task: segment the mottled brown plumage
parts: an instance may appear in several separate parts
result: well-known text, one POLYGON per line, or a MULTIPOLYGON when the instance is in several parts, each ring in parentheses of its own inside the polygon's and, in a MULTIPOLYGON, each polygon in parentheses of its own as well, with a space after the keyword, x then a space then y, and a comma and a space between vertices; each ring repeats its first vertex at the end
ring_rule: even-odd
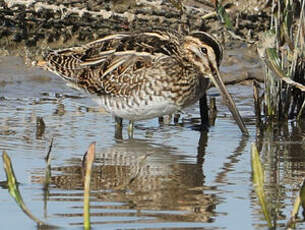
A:
MULTIPOLYGON (((194 32, 187 35, 165 31, 154 31, 139 33, 120 33, 106 36, 96 41, 87 44, 83 46, 54 51, 51 51, 45 55, 45 67, 68 81, 72 86, 85 91, 94 97, 102 107, 116 117, 124 118, 133 121, 147 119, 173 113, 194 103, 202 97, 209 85, 209 79, 213 80, 214 84, 224 91, 223 95, 228 94, 219 76, 218 70, 222 57, 222 49, 219 43, 211 36, 203 32, 194 32), (216 80, 213 78, 217 75, 216 80)), ((245 128, 237 110, 232 113, 238 119, 239 125, 245 128)), ((230 95, 224 100, 234 105, 230 95)))

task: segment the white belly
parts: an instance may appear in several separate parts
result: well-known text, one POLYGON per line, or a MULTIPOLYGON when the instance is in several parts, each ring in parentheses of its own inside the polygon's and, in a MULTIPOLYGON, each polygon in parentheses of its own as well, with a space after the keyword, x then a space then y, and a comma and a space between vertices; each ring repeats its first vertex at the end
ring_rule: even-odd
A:
POLYGON ((175 112, 180 109, 179 107, 172 102, 168 101, 165 101, 163 97, 159 97, 155 96, 153 100, 145 102, 146 101, 138 101, 138 103, 132 103, 132 100, 125 99, 123 101, 120 99, 112 97, 99 97, 94 99, 97 103, 114 116, 133 121, 140 120, 144 120, 162 116, 165 115, 171 114, 175 112))

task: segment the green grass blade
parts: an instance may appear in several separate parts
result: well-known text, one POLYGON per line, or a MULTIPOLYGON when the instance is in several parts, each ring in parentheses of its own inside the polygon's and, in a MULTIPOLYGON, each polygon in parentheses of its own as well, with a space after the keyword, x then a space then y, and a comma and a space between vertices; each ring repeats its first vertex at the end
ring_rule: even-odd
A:
POLYGON ((293 11, 292 6, 288 0, 284 9, 283 15, 284 19, 282 25, 281 24, 283 36, 285 37, 285 41, 286 41, 291 51, 295 50, 294 49, 294 45, 292 40, 291 39, 291 34, 293 23, 293 16, 294 12, 293 11))
POLYGON ((34 221, 35 221, 38 226, 46 226, 46 224, 34 216, 29 210, 25 204, 20 193, 17 180, 15 176, 13 168, 11 162, 11 160, 7 153, 4 151, 2 156, 3 160, 4 167, 7 179, 8 189, 10 194, 14 199, 19 206, 26 215, 34 221))
POLYGON ((291 214, 292 218, 296 218, 296 217, 298 213, 301 202, 301 200, 299 194, 298 194, 294 203, 293 209, 291 214))
POLYGON ((305 179, 304 179, 301 186, 299 193, 298 193, 294 203, 293 209, 291 213, 291 216, 287 225, 289 229, 290 228, 296 228, 296 220, 299 210, 300 206, 302 205, 303 210, 303 214, 304 216, 305 204, 305 179))
POLYGON ((253 180, 253 184, 261 206, 264 215, 267 222, 269 228, 272 228, 273 226, 267 203, 265 198, 264 187, 264 173, 260 158, 258 152, 256 145, 252 142, 251 151, 251 160, 252 166, 253 180))
POLYGON ((299 211, 299 209, 301 202, 299 194, 298 194, 295 200, 292 212, 291 211, 291 216, 288 222, 287 227, 291 229, 294 229, 296 226, 296 218, 299 211))
POLYGON ((224 7, 220 4, 219 3, 216 9, 217 13, 227 29, 233 31, 233 25, 231 20, 224 7))
POLYGON ((169 0, 170 3, 176 8, 182 12, 183 11, 183 7, 182 0, 169 0))
MULTIPOLYGON (((268 61, 272 64, 273 68, 277 69, 278 67, 279 69, 280 63, 281 62, 279 57, 277 53, 275 48, 267 48, 266 51, 266 57, 268 61)), ((276 72, 280 70, 275 70, 275 72, 276 72)), ((285 77, 287 76, 283 73, 285 77)), ((282 74, 281 72, 280 74, 282 74)))
POLYGON ((301 187, 299 194, 300 198, 300 202, 302 206, 303 210, 303 214, 305 211, 304 212, 305 208, 305 178, 304 180, 301 187))

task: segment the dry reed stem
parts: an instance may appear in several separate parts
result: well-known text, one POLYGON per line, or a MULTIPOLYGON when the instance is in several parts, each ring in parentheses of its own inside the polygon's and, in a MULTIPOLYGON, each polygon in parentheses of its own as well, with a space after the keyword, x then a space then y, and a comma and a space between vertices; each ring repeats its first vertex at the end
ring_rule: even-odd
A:
POLYGON ((84 229, 86 229, 86 230, 91 228, 90 219, 90 186, 92 167, 95 156, 95 142, 94 142, 92 143, 91 143, 88 149, 86 157, 86 171, 84 185, 84 229))

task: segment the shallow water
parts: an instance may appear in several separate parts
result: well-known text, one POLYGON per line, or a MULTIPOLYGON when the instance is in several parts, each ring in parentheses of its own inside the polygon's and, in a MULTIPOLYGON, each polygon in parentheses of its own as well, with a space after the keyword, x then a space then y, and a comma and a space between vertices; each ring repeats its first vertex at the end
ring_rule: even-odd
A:
MULTIPOLYGON (((207 133, 193 130, 195 124, 191 118, 199 118, 198 104, 188 108, 183 115, 178 125, 160 125, 157 119, 149 120, 136 123, 133 141, 127 138, 126 122, 122 140, 114 139, 114 122, 111 116, 102 112, 85 96, 69 88, 58 78, 41 70, 24 66, 21 59, 13 57, 1 57, 0 62, 0 151, 6 150, 12 160, 15 172, 24 201, 34 215, 50 224, 69 229, 82 229, 83 195, 83 173, 80 160, 91 142, 96 141, 96 159, 93 172, 91 202, 91 219, 94 229, 188 228, 199 229, 267 229, 267 225, 257 199, 252 182, 251 170, 250 147, 252 142, 256 142, 261 152, 261 156, 265 171, 265 191, 278 227, 284 229, 290 215, 298 186, 304 175, 305 160, 303 140, 304 136, 303 128, 291 123, 285 125, 275 124, 271 127, 256 128, 256 122, 254 117, 251 86, 229 86, 250 133, 250 137, 243 137, 226 107, 222 105, 216 89, 210 89, 208 93, 216 97, 218 109, 216 122, 207 133), (44 186, 45 168, 45 158, 51 137, 55 137, 51 155, 52 176, 49 186, 44 186), (39 121, 40 117, 45 122, 45 129, 39 121)), ((34 229, 35 225, 19 208, 9 194, 7 188, 0 188, 0 211, 1 229, 34 229)), ((247 57, 247 49, 229 51, 222 69, 225 75, 249 73, 254 74, 261 74, 258 63, 251 57, 247 57)), ((6 177, 4 171, 0 169, 0 180, 4 181, 6 177)), ((296 229, 303 229, 305 225, 299 222, 296 229)))

